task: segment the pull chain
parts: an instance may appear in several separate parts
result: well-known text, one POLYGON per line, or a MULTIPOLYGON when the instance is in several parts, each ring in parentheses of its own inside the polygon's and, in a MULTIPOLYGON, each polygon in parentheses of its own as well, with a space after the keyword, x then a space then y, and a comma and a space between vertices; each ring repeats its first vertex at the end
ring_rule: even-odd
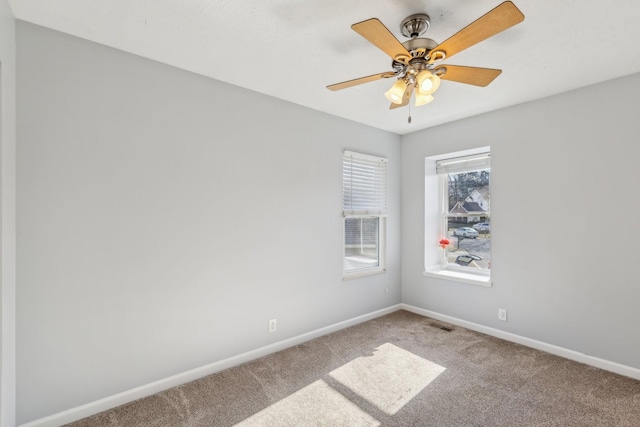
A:
POLYGON ((409 108, 408 122, 410 125, 412 121, 411 112, 411 102, 409 102, 408 106, 409 108))

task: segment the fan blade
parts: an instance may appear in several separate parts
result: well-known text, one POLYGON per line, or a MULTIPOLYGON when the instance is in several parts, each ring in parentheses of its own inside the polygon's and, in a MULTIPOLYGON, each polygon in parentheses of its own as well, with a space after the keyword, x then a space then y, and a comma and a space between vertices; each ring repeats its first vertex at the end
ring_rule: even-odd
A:
POLYGON ((411 55, 398 39, 376 18, 374 18, 358 23, 352 25, 351 28, 395 60, 406 64, 411 57, 411 55))
POLYGON ((396 73, 392 72, 384 72, 378 74, 372 75, 351 80, 327 86, 327 89, 334 91, 341 90, 350 87, 374 81, 382 79, 396 76, 396 73))
POLYGON ((402 107, 408 105, 410 101, 413 90, 415 86, 415 83, 408 85, 403 95, 403 99, 401 103, 399 104, 391 103, 389 109, 394 109, 402 107))
POLYGON ((501 32, 523 21, 525 17, 518 8, 510 1, 506 1, 501 4, 461 30, 439 45, 431 51, 436 54, 431 55, 430 62, 441 59, 449 58, 459 52, 501 32), (445 56, 438 57, 437 51, 442 52, 445 56))
POLYGON ((501 74, 502 70, 495 69, 450 65, 443 65, 434 69, 434 72, 439 75, 440 79, 452 81, 484 87, 488 85, 501 74), (438 70, 442 70, 446 72, 442 75, 438 74, 438 70))

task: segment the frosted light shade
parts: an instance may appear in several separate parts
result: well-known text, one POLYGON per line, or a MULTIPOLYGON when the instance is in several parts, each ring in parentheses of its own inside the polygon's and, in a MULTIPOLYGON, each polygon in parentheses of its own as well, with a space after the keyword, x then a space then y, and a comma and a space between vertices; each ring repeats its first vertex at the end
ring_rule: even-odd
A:
POLYGON ((415 98, 415 106, 418 107, 429 103, 433 101, 434 97, 431 95, 423 95, 416 91, 415 98))
POLYGON ((440 83, 440 78, 427 70, 423 70, 417 75, 416 80, 417 84, 416 88, 416 92, 424 96, 428 95, 432 95, 439 87, 440 83))
POLYGON ((385 97, 391 102, 395 104, 401 104, 403 99, 404 93, 406 89, 406 84, 403 80, 399 79, 394 84, 386 93, 385 91, 385 97))

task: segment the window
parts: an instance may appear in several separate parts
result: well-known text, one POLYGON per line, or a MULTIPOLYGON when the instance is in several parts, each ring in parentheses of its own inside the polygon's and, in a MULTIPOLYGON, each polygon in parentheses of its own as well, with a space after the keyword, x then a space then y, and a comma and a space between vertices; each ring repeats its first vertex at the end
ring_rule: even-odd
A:
POLYGON ((385 234, 386 199, 387 160, 385 158, 348 151, 344 151, 343 160, 343 206, 344 228, 344 246, 343 271, 345 277, 354 277, 381 272, 385 270, 384 244, 385 234))
POLYGON ((425 231, 426 229, 425 258, 426 274, 435 272, 441 277, 456 279, 482 284, 490 284, 491 252, 491 203, 490 180, 491 175, 489 147, 485 147, 481 150, 474 150, 427 158, 425 188, 426 206, 425 231), (438 245, 442 238, 448 240, 449 244, 442 248, 438 245), (433 208, 429 208, 430 203, 438 206, 437 211, 433 208))

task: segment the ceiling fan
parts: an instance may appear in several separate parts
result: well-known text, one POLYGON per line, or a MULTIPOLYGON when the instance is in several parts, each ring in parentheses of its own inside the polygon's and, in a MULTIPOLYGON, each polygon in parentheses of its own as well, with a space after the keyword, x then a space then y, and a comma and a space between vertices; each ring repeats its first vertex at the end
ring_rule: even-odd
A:
POLYGON ((384 94, 391 103, 390 109, 401 107, 409 104, 415 91, 415 106, 422 106, 434 100, 433 93, 438 89, 441 79, 484 87, 491 83, 503 70, 453 65, 437 65, 438 62, 448 58, 523 21, 525 15, 510 1, 505 1, 440 44, 431 39, 418 37, 430 28, 430 17, 425 13, 414 14, 404 19, 400 25, 401 33, 411 39, 402 43, 376 18, 353 24, 351 28, 392 58, 392 70, 327 86, 329 90, 335 91, 361 84, 389 78, 397 77, 396 83, 384 94))

